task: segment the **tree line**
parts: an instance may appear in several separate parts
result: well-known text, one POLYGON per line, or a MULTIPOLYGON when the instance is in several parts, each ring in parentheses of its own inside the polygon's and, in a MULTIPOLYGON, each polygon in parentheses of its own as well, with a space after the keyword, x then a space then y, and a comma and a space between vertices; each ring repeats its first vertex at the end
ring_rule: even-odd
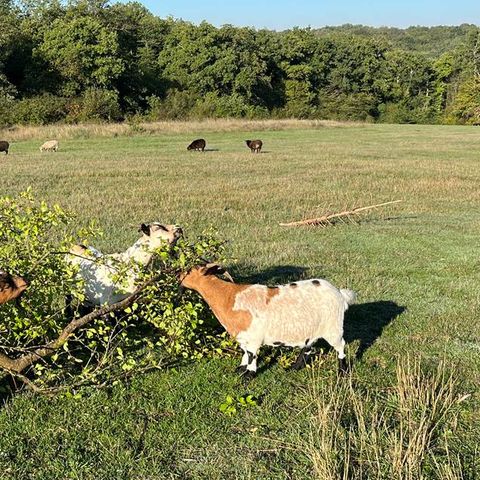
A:
POLYGON ((395 123, 480 123, 480 28, 474 25, 454 27, 414 27, 405 30, 347 25, 320 29, 296 28, 280 32, 227 25, 218 28, 206 22, 196 25, 181 20, 158 18, 137 2, 111 4, 104 0, 0 0, 0 126, 19 124, 45 124, 54 122, 113 121, 139 118, 153 120, 214 117, 283 118, 287 117, 371 121, 395 123))

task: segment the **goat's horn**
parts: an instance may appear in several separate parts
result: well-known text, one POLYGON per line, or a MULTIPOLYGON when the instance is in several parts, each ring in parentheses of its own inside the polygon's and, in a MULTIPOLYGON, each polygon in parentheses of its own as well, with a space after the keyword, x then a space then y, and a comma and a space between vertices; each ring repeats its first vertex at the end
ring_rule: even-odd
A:
POLYGON ((223 274, 231 283, 235 283, 234 280, 228 271, 225 271, 223 274))

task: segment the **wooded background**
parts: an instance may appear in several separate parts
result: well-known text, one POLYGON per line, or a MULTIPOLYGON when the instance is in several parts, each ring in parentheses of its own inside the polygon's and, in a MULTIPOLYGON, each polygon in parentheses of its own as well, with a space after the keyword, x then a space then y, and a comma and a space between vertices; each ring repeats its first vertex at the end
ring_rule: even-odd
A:
POLYGON ((0 126, 100 120, 114 121, 142 119, 153 120, 215 117, 280 118, 286 117, 370 121, 397 123, 461 123, 474 124, 480 122, 480 29, 474 25, 397 28, 378 28, 350 25, 317 29, 297 28, 280 32, 227 25, 217 28, 206 22, 196 25, 181 20, 158 18, 139 3, 113 4, 103 0, 0 0, 0 126))

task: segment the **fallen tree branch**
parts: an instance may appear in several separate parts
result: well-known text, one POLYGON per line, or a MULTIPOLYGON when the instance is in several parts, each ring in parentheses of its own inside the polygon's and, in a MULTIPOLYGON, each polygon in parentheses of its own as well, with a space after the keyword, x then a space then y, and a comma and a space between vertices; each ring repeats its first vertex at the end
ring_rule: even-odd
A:
POLYGON ((73 319, 60 333, 58 337, 45 345, 14 359, 0 352, 0 368, 10 373, 18 375, 27 368, 40 359, 47 357, 51 355, 65 344, 70 336, 80 328, 92 321, 106 314, 124 309, 132 304, 146 287, 152 284, 160 278, 161 274, 151 278, 138 287, 132 294, 123 300, 114 304, 105 306, 97 309, 92 312, 77 319, 73 319))
POLYGON ((280 226, 291 226, 312 225, 316 225, 325 226, 331 224, 332 220, 345 217, 349 217, 350 215, 354 215, 360 212, 384 206, 401 202, 403 200, 397 200, 364 207, 358 207, 350 210, 346 210, 338 213, 327 214, 320 217, 308 219, 286 223, 279 223, 280 226))

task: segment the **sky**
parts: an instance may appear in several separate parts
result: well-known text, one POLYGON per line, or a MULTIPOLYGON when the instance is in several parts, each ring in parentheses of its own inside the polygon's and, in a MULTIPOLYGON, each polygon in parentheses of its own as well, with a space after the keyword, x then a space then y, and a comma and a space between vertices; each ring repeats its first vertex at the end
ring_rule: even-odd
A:
POLYGON ((151 12, 161 17, 170 16, 197 23, 204 20, 217 26, 225 24, 282 30, 296 26, 314 28, 329 25, 340 25, 345 23, 360 24, 375 26, 386 26, 405 27, 413 25, 431 26, 436 25, 458 25, 464 23, 480 24, 480 0, 273 0, 140 0, 151 12))

